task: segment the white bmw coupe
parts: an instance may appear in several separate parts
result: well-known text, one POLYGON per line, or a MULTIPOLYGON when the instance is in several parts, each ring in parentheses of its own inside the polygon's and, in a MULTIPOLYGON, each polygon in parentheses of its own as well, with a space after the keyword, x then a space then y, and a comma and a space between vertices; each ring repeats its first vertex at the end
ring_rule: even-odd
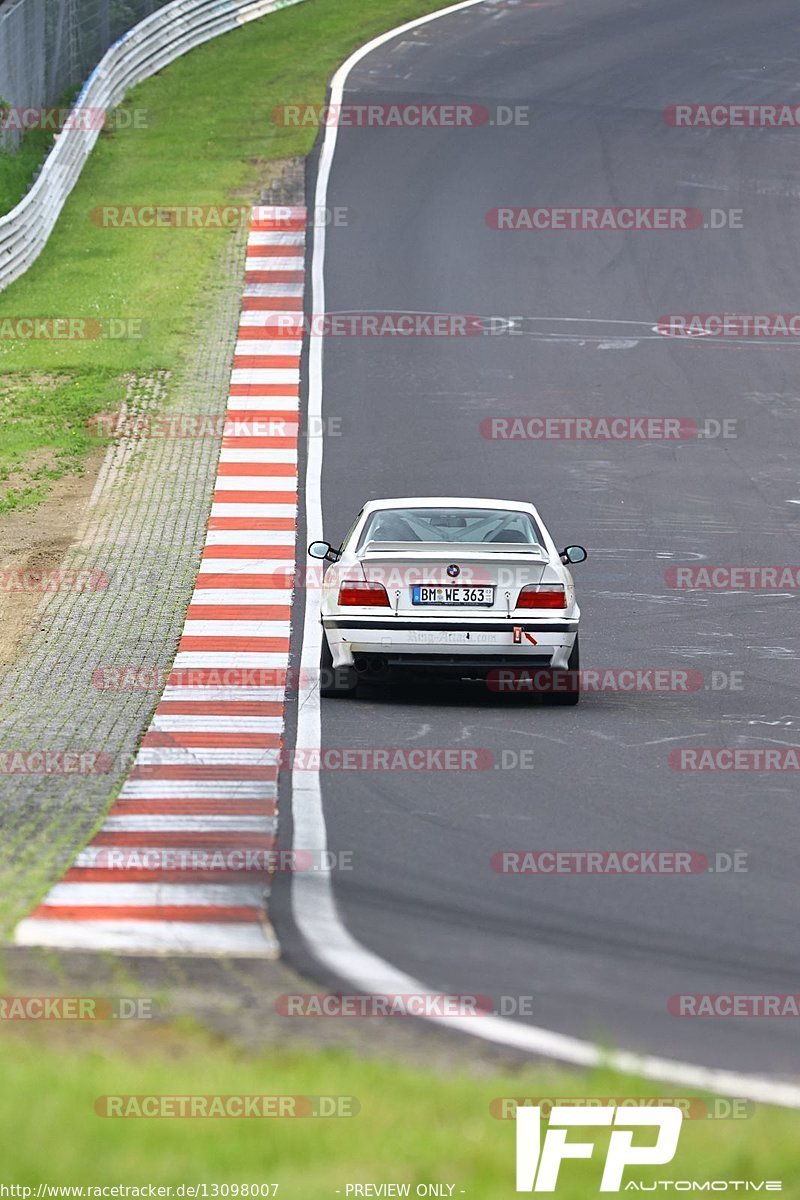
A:
POLYGON ((320 685, 323 696, 353 695, 360 679, 386 680, 408 670, 463 679, 517 677, 522 673, 559 673, 567 685, 539 688, 553 703, 576 704, 579 698, 579 611, 569 566, 587 558, 584 547, 570 545, 559 552, 533 504, 503 500, 413 497, 370 501, 364 506, 338 550, 322 540, 309 545, 310 556, 330 563, 322 579, 321 622, 323 626, 320 685))

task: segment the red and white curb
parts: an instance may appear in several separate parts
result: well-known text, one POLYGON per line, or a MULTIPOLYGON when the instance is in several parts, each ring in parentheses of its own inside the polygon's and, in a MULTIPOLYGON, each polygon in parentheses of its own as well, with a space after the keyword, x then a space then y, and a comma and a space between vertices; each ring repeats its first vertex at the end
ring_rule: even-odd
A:
POLYGON ((226 953, 275 956, 279 949, 265 912, 269 881, 262 854, 276 847, 278 761, 282 747, 296 533, 300 355, 305 261, 306 208, 255 207, 248 239, 245 289, 228 399, 226 424, 205 547, 173 669, 129 776, 98 834, 15 933, 17 944, 140 952, 226 953), (297 313, 296 331, 275 328, 297 313))

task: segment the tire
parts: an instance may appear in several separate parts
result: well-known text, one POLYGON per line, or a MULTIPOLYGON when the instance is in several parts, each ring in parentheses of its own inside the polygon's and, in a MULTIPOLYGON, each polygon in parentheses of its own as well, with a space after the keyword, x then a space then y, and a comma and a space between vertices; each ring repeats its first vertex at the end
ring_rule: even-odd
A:
MULTIPOLYGON (((580 687, 579 683, 574 690, 564 691, 554 691, 545 695, 543 699, 546 704, 554 706, 573 706, 578 704, 580 700, 580 687)), ((575 641, 568 660, 567 670, 577 674, 580 670, 579 634, 576 634, 575 641)))
POLYGON ((323 628, 320 661, 320 695, 324 698, 339 698, 352 697, 356 694, 357 686, 357 677, 353 666, 335 668, 326 634, 323 628))

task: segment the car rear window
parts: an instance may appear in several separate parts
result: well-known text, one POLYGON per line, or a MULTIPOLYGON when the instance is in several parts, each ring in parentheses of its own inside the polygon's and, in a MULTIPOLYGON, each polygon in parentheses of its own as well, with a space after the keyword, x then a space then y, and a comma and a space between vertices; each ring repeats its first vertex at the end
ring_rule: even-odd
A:
POLYGON ((498 543, 542 545, 542 538, 533 520, 528 514, 516 511, 461 508, 394 508, 379 510, 370 515, 359 540, 359 549, 369 542, 387 542, 498 543))

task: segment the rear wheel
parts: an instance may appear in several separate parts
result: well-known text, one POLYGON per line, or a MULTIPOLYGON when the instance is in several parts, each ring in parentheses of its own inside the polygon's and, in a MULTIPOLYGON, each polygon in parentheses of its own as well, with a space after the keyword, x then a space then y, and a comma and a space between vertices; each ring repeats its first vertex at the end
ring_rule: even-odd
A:
MULTIPOLYGON (((579 680, 580 662, 579 634, 576 634, 574 644, 568 660, 567 669, 569 673, 569 690, 554 690, 545 694, 544 699, 546 704, 558 706, 573 706, 578 704, 580 699, 580 684, 579 680)), ((552 673, 556 679, 564 673, 557 670, 552 673)))
POLYGON ((323 628, 320 661, 320 695, 325 698, 341 698, 354 696, 357 688, 357 676, 353 666, 334 667, 332 656, 325 631, 323 628))

